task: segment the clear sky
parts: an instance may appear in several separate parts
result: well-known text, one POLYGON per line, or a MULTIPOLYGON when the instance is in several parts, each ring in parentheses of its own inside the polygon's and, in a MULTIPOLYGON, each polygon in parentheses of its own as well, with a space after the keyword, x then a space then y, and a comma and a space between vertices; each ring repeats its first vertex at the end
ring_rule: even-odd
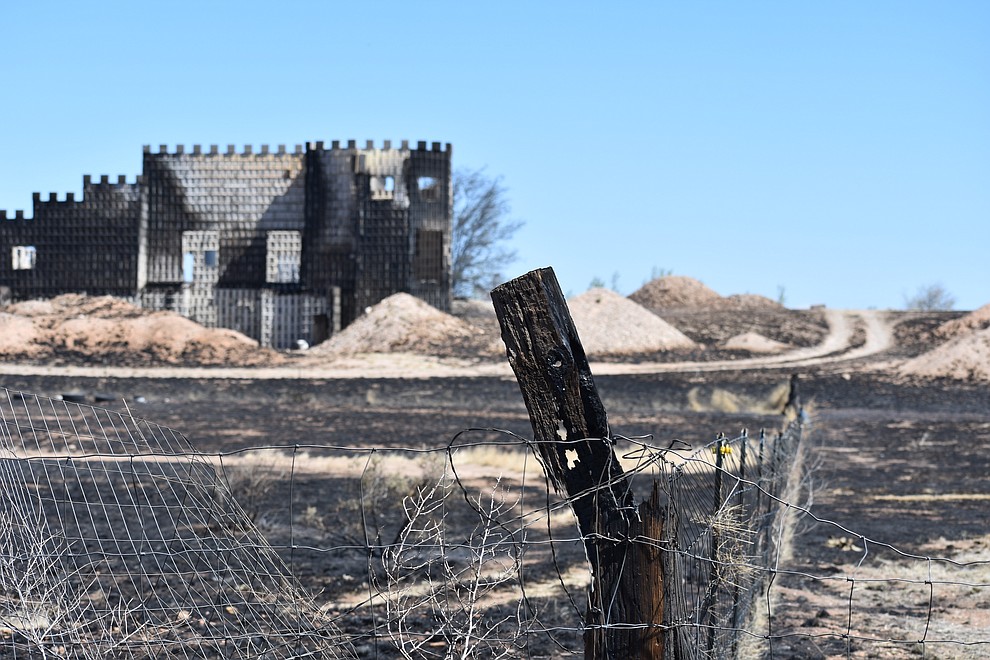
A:
POLYGON ((481 168, 504 178, 515 217, 526 223, 513 242, 520 256, 505 275, 552 264, 566 292, 579 293, 597 276, 630 294, 658 268, 698 278, 722 294, 757 293, 776 298, 782 286, 788 306, 899 308, 920 285, 940 283, 957 298, 957 309, 973 309, 990 301, 990 1, 929 1, 545 3, 515 2, 6 2, 0 12, 0 209, 30 209, 32 192, 80 193, 83 174, 138 175, 143 144, 293 145, 318 140, 423 140, 453 143, 455 167, 481 168))

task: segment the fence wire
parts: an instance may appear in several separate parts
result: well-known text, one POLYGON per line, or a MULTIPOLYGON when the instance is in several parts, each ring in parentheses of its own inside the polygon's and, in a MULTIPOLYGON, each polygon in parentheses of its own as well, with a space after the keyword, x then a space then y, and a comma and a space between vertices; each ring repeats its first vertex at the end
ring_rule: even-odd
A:
POLYGON ((345 638, 308 598, 275 552, 235 501, 221 474, 178 433, 129 415, 0 389, 0 627, 1 657, 151 658, 236 658, 341 657, 345 638))
MULTIPOLYGON (((120 412, 0 389, 0 658, 339 658, 561 657, 582 654, 589 575, 584 545, 567 500, 549 489, 530 440, 497 429, 469 429, 436 447, 273 445, 210 453, 197 451, 182 434, 120 412)), ((657 482, 677 532, 663 539, 639 539, 673 555, 674 575, 664 575, 666 656, 682 658, 801 657, 794 640, 809 641, 824 654, 855 655, 863 646, 882 648, 886 658, 934 652, 940 657, 981 657, 990 652, 988 627, 963 625, 953 613, 960 604, 980 610, 990 595, 990 562, 978 557, 968 562, 911 555, 817 517, 804 505, 803 463, 805 420, 800 416, 780 431, 717 437, 701 448, 659 447, 648 438, 615 438, 617 453, 634 492, 646 496, 657 482), (793 531, 812 524, 828 526, 859 558, 851 570, 820 575, 795 568, 787 553, 793 531), (799 609, 793 596, 810 585, 831 599, 829 615, 799 609), (879 592, 908 605, 887 613, 870 596, 879 592)), ((607 619, 605 626, 641 625, 607 619)))

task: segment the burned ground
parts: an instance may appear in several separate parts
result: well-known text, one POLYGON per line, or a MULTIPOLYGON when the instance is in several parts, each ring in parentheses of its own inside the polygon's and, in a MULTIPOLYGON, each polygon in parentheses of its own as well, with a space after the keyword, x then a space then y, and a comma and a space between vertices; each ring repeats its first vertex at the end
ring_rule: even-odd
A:
MULTIPOLYGON (((360 611, 346 609, 366 579, 368 556, 361 550, 363 530, 354 522, 366 468, 348 474, 318 468, 322 459, 368 458, 355 450, 378 448, 445 449, 458 432, 470 428, 499 428, 527 437, 531 428, 515 382, 502 378, 385 379, 249 381, 63 379, 54 377, 5 377, 4 386, 52 395, 71 390, 126 396, 131 413, 182 431, 201 452, 228 452, 255 447, 277 447, 251 469, 270 472, 269 479, 241 484, 242 505, 256 519, 305 587, 339 610, 339 622, 352 632, 367 623, 360 611), (353 545, 354 551, 342 555, 289 547, 289 527, 276 521, 294 518, 296 542, 315 547, 353 545), (284 462, 293 456, 314 466, 295 475, 289 495, 284 462)), ((849 533, 806 517, 798 522, 789 575, 781 576, 774 593, 774 633, 785 635, 774 646, 774 657, 828 657, 845 654, 848 598, 819 577, 846 574, 862 563, 863 538, 868 539, 871 561, 896 572, 900 558, 879 543, 921 556, 985 558, 990 551, 984 514, 990 464, 985 449, 990 442, 990 409, 985 385, 950 382, 906 381, 870 374, 823 370, 801 374, 800 389, 811 415, 811 512, 819 518, 840 523, 849 533)), ((651 434, 661 446, 676 439, 700 447, 716 434, 779 427, 780 414, 758 407, 788 380, 788 371, 606 376, 596 378, 615 433, 631 436, 651 434), (718 407, 727 400, 743 406, 730 412, 718 407)), ((854 631, 864 634, 861 606, 889 617, 903 605, 894 591, 868 590, 856 593, 854 631)), ((570 574, 584 565, 579 547, 550 562, 547 556, 529 569, 570 574)), ((382 486, 375 514, 387 520, 413 482, 382 486)), ((988 600, 984 589, 981 598, 960 600, 953 620, 986 621, 988 600)), ((513 468, 494 465, 472 471, 467 478, 475 488, 502 478, 513 485, 513 468)), ((853 657, 897 657, 912 650, 849 640, 853 657)), ((556 603, 562 625, 577 615, 562 591, 545 596, 556 603)), ((938 647, 936 657, 977 657, 969 646, 938 647)), ((545 487, 530 472, 528 498, 546 497, 545 487)), ((910 626, 893 623, 883 635, 911 635, 910 626)), ((940 606, 951 612, 954 603, 940 601, 940 606)), ((478 432, 481 441, 500 437, 478 432)))

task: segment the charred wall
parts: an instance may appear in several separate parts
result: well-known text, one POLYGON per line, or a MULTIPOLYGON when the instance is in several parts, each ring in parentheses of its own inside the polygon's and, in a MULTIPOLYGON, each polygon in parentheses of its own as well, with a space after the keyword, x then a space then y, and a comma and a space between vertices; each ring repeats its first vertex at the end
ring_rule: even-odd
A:
POLYGON ((327 149, 321 141, 310 146, 306 157, 308 177, 304 255, 304 273, 315 288, 340 287, 342 325, 347 325, 367 307, 398 291, 409 292, 445 311, 450 309, 451 145, 419 143, 412 149, 406 141, 395 147, 387 140, 379 150, 371 143, 361 150, 352 140, 345 145, 333 141, 327 149))
POLYGON ((139 229, 142 212, 142 182, 127 183, 122 176, 113 184, 106 175, 95 184, 87 175, 84 179, 82 199, 76 200, 71 192, 62 201, 53 193, 43 202, 37 192, 33 198, 33 213, 29 218, 20 210, 11 217, 4 211, 0 211, 0 284, 10 287, 13 297, 19 300, 56 295, 67 292, 83 292, 93 295, 135 296, 138 288, 139 254, 139 229))
POLYGON ((209 147, 144 149, 143 173, 136 183, 101 181, 95 184, 85 176, 83 199, 42 200, 35 194, 33 218, 0 213, 0 285, 9 287, 15 299, 46 297, 72 291, 132 297, 148 308, 174 310, 207 326, 232 327, 264 342, 318 341, 357 318, 364 309, 397 292, 408 292, 445 311, 450 308, 451 145, 403 142, 394 148, 388 140, 378 149, 370 140, 363 148, 334 141, 328 147, 321 141, 278 151, 209 147))
POLYGON ((148 190, 148 228, 147 232, 148 280, 149 285, 177 285, 183 282, 182 234, 191 231, 213 231, 218 235, 217 286, 228 288, 258 288, 266 285, 266 261, 267 233, 273 231, 303 231, 306 178, 302 148, 298 146, 294 153, 269 153, 266 147, 257 155, 248 147, 238 154, 231 146, 222 154, 215 146, 207 153, 178 151, 169 154, 163 147, 156 155, 146 151, 144 158, 144 169, 148 190))

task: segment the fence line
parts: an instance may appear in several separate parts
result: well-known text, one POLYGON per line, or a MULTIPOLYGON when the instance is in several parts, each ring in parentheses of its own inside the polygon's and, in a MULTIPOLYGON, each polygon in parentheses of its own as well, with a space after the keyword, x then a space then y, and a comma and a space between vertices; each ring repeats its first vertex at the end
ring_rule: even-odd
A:
MULTIPOLYGON (((497 429, 468 429, 436 447, 364 447, 300 444, 201 453, 182 434, 130 415, 0 388, 0 658, 299 657, 542 657, 582 654, 589 578, 583 541, 569 509, 573 500, 555 495, 544 478, 531 440, 497 429)), ((959 602, 990 596, 990 561, 957 561, 908 553, 817 517, 801 503, 805 418, 800 416, 781 431, 716 437, 703 447, 658 446, 649 438, 618 438, 616 448, 631 486, 658 481, 670 524, 662 538, 639 537, 674 569, 665 576, 666 615, 662 627, 678 644, 678 657, 789 657, 785 646, 797 638, 840 647, 850 654, 861 643, 908 652, 917 649, 979 654, 990 650, 986 628, 966 628, 945 615, 959 602), (850 573, 821 576, 791 567, 787 555, 789 536, 804 522, 829 526, 860 558, 850 573), (846 609, 806 626, 782 608, 795 584, 811 581, 846 609), (898 610, 900 632, 875 627, 878 606, 863 599, 876 589, 899 590, 912 605, 898 610)))

